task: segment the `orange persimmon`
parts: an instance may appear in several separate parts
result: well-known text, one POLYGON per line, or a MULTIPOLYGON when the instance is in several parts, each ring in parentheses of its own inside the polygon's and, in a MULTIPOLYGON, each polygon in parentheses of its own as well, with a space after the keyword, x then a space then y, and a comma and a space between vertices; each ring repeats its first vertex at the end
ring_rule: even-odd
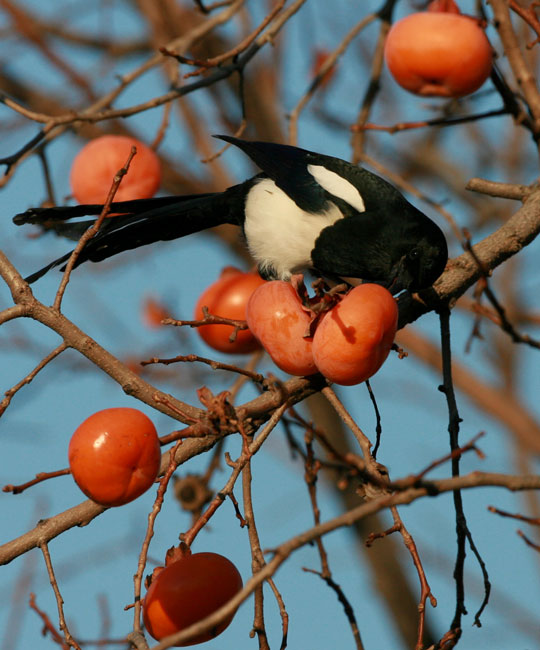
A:
POLYGON ((115 202, 152 197, 159 188, 161 180, 161 166, 157 154, 145 144, 132 137, 116 135, 104 135, 88 142, 79 152, 73 161, 70 174, 70 182, 74 198, 81 204, 100 204, 105 202, 115 175, 126 163, 133 147, 138 151, 131 161, 128 172, 123 178, 114 198, 115 202))
MULTIPOLYGON (((257 273, 249 272, 243 272, 233 267, 226 267, 222 272, 218 280, 209 286, 201 295, 196 304, 194 318, 201 321, 204 316, 202 307, 207 306, 209 314, 233 320, 246 320, 246 307, 252 293, 265 282, 257 273)), ((234 354, 243 354, 252 352, 260 348, 259 343, 250 330, 238 330, 234 341, 229 340, 234 328, 230 325, 218 324, 210 324, 198 327, 197 332, 206 343, 212 348, 222 352, 234 354)))
POLYGON ((252 295, 247 305, 246 316, 250 329, 271 357, 275 364, 284 371, 294 375, 308 375, 318 372, 313 359, 311 338, 305 336, 310 326, 311 316, 303 307, 297 292, 289 282, 281 281, 271 281, 258 288, 252 295))
POLYGON ((352 385, 360 383, 368 379, 377 372, 386 359, 392 346, 397 326, 398 311, 396 302, 388 290, 376 284, 366 283, 353 288, 339 303, 326 313, 318 325, 313 338, 313 356, 315 364, 320 372, 331 381, 343 385, 352 385))
MULTIPOLYGON (((155 640, 159 640, 185 629, 213 613, 233 597, 242 587, 242 579, 234 564, 222 555, 210 552, 192 553, 188 551, 182 558, 171 563, 154 575, 143 602, 143 616, 145 627, 155 640)), ((234 617, 235 611, 216 627, 198 635, 187 642, 179 645, 181 647, 202 643, 215 637, 226 629, 234 617)))
POLYGON ((384 54, 387 66, 398 84, 412 93, 425 96, 459 97, 473 93, 484 83, 489 76, 492 68, 493 51, 483 29, 475 18, 459 13, 459 9, 453 0, 435 0, 426 11, 411 14, 398 21, 391 27, 386 40, 384 54))
POLYGON ((84 494, 99 504, 106 506, 119 506, 134 500, 148 489, 156 479, 159 470, 161 457, 160 445, 156 430, 151 420, 140 410, 124 407, 101 410, 88 417, 75 431, 70 441, 68 451, 69 464, 73 478, 84 494))

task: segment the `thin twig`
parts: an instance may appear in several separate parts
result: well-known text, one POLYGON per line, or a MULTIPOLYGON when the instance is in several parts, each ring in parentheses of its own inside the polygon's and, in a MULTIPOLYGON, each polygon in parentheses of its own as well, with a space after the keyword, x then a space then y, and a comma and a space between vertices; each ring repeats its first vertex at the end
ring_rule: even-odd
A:
POLYGON ((72 471, 68 468, 51 472, 41 472, 36 474, 35 478, 25 483, 16 486, 11 484, 5 485, 2 489, 3 492, 10 492, 14 494, 19 494, 23 492, 27 489, 43 481, 60 476, 69 475, 72 471))
POLYGON ((418 635, 415 650, 421 650, 424 646, 423 642, 425 626, 425 614, 426 602, 429 597, 431 605, 434 609, 437 605, 437 601, 430 588, 416 545, 412 536, 406 528, 396 507, 394 505, 391 510, 395 525, 397 526, 405 545, 410 553, 417 571, 421 587, 421 593, 418 608, 419 615, 418 624, 418 635))
POLYGON ((131 161, 137 152, 136 147, 132 147, 131 151, 125 164, 115 175, 104 205, 100 215, 93 225, 84 232, 67 262, 63 276, 54 301, 54 309, 60 312, 62 299, 69 281, 71 273, 76 264, 78 258, 87 242, 97 234, 104 220, 109 213, 111 204, 115 196, 124 177, 128 172, 131 161))
POLYGON ((491 5, 495 19, 495 24, 504 48, 504 52, 510 64, 515 79, 524 95, 527 107, 534 120, 532 127, 535 140, 540 136, 540 95, 535 76, 520 48, 520 43, 513 26, 510 14, 509 3, 505 0, 490 0, 491 5))
POLYGON ((540 545, 535 543, 520 530, 518 530, 517 533, 525 542, 528 546, 540 552, 540 545))
POLYGON ((380 89, 380 78, 383 67, 384 55, 384 46, 386 38, 391 26, 391 20, 396 0, 390 0, 384 3, 383 8, 376 13, 380 19, 379 32, 371 61, 369 80, 366 90, 364 94, 355 124, 350 128, 353 133, 352 140, 353 162, 358 162, 360 159, 365 147, 365 133, 362 127, 367 121, 380 89))
POLYGON ((351 416, 332 388, 328 385, 320 391, 327 399, 334 408, 342 420, 349 428, 356 438, 362 451, 364 460, 368 469, 372 469, 376 466, 371 453, 371 442, 351 416))
POLYGON ((267 26, 281 11, 287 0, 279 0, 266 17, 262 21, 256 29, 233 48, 222 54, 205 60, 191 59, 177 54, 165 48, 160 48, 163 54, 176 58, 179 62, 191 65, 199 66, 199 69, 191 72, 184 75, 184 79, 200 75, 210 68, 216 67, 225 61, 238 56, 248 48, 267 26))
POLYGON ((5 412, 15 394, 24 386, 29 384, 44 367, 68 348, 68 344, 64 341, 40 361, 38 365, 25 377, 11 388, 5 392, 5 396, 0 403, 0 417, 5 412))
POLYGON ((402 489, 413 485, 417 485, 421 483, 426 475, 434 469, 440 466, 450 460, 460 457, 465 453, 469 451, 474 450, 479 457, 483 458, 484 456, 482 452, 477 448, 476 441, 486 433, 480 432, 475 436, 466 444, 457 448, 440 458, 428 464, 422 471, 407 478, 396 482, 392 481, 390 485, 390 489, 402 489))
POLYGON ((224 325, 231 326, 234 330, 229 339, 232 343, 236 337, 236 331, 247 330, 248 326, 246 320, 236 320, 210 314, 207 307, 202 306, 203 318, 194 320, 182 320, 170 318, 166 318, 162 320, 162 325, 171 325, 180 327, 184 326, 195 327, 200 327, 210 325, 224 325))
POLYGON ((351 127, 351 131, 380 131, 392 134, 407 130, 430 127, 450 127, 465 123, 474 122, 484 119, 508 114, 508 109, 505 107, 488 111, 481 113, 468 115, 457 117, 444 117, 412 122, 402 122, 391 125, 381 125, 370 123, 366 123, 360 126, 355 125, 351 127))
MULTIPOLYGON (((455 490, 453 494, 456 517, 457 549, 454 577, 456 584, 456 608, 454 618, 451 625, 451 629, 456 631, 461 630, 461 617, 466 614, 465 601, 464 573, 465 555, 465 542, 467 541, 480 566, 484 581, 484 597, 479 609, 476 613, 474 623, 480 628, 480 617, 489 600, 491 586, 485 564, 475 544, 467 524, 460 490, 455 490)), ((453 384, 451 365, 450 312, 446 306, 439 310, 441 329, 441 340, 443 375, 443 384, 440 388, 446 397, 449 415, 449 422, 448 429, 450 436, 450 445, 452 452, 460 449, 458 440, 460 419, 453 384)), ((452 458, 452 472, 453 478, 459 476, 460 454, 452 458)))
POLYGON ((535 12, 535 10, 538 2, 532 1, 529 7, 523 7, 514 0, 508 0, 509 7, 517 14, 536 32, 537 36, 533 41, 527 44, 527 49, 532 49, 540 40, 540 22, 535 12))
POLYGON ((380 412, 378 408, 377 402, 369 380, 368 378, 365 383, 373 406, 376 418, 376 442, 372 454, 373 458, 376 459, 377 452, 379 448, 381 440, 382 429, 380 412))
MULTIPOLYGON (((261 548, 259 535, 256 527, 251 487, 252 483, 251 461, 249 458, 243 467, 242 474, 243 504, 244 508, 244 516, 247 527, 251 552, 251 560, 252 574, 255 575, 265 565, 265 561, 261 548)), ((264 613, 264 602, 263 585, 261 584, 255 589, 254 596, 254 617, 252 630, 250 636, 257 635, 259 650, 270 650, 265 624, 264 613)))
MULTIPOLYGON (((355 644, 357 650, 364 650, 358 625, 353 608, 339 584, 334 581, 330 568, 327 553, 323 543, 322 537, 318 537, 315 541, 319 554, 321 565, 321 572, 310 569, 304 567, 303 570, 319 575, 335 593, 343 607, 346 617, 349 623, 355 644)), ((304 466, 305 470, 304 478, 307 485, 310 498, 313 515, 314 524, 319 526, 321 519, 318 503, 316 485, 318 472, 321 466, 315 458, 313 447, 313 440, 314 436, 313 431, 308 429, 305 434, 306 454, 304 466)))
POLYGON ((224 370, 240 374, 248 378, 257 383, 262 384, 267 381, 265 377, 248 369, 210 359, 194 354, 181 355, 171 358, 159 358, 155 357, 145 361, 140 362, 142 366, 154 364, 160 364, 167 365, 180 362, 192 363, 197 362, 203 363, 208 365, 214 370, 224 370))
MULTIPOLYGON (((260 374, 255 372, 255 371, 265 352, 261 349, 251 354, 250 358, 243 368, 243 372, 237 377, 229 389, 231 403, 234 403, 238 394, 247 381, 251 379, 257 383, 259 383, 254 377, 262 376, 260 374)), ((265 381, 263 378, 263 382, 274 384, 274 378, 270 376, 265 381)))
POLYGON ((505 183, 474 177, 467 182, 465 189, 495 197, 524 201, 528 197, 533 190, 533 187, 525 185, 509 183, 505 183))
POLYGON ((75 648, 75 650, 81 650, 80 646, 71 635, 65 619, 63 607, 64 601, 61 595, 55 575, 47 543, 43 541, 40 546, 45 561, 50 582, 54 592, 58 609, 60 630, 63 632, 66 643, 69 647, 75 648))
POLYGON ((43 623, 43 635, 45 636, 47 631, 50 633, 53 640, 64 650, 69 650, 69 646, 55 628, 47 614, 37 606, 34 593, 30 593, 29 604, 31 609, 35 611, 41 619, 43 623))
MULTIPOLYGON (((453 387, 451 364, 450 329, 449 325, 450 317, 450 312, 446 307, 440 314, 442 348, 443 384, 439 389, 445 393, 449 415, 448 429, 450 436, 450 447, 452 452, 459 448, 458 437, 460 420, 453 387)), ((466 523, 461 494, 457 489, 453 493, 456 523, 457 545, 456 561, 454 571, 454 576, 456 592, 456 603, 454 617, 450 627, 459 637, 461 633, 461 617, 467 613, 464 602, 465 598, 464 575, 466 528, 466 523)), ((459 463, 460 457, 452 457, 452 477, 459 477, 459 463)))
POLYGON ((521 521, 525 522, 532 525, 540 526, 540 518, 528 517, 524 515, 517 513, 510 513, 499 509, 493 506, 488 506, 488 511, 497 514, 502 517, 512 518, 521 521))
POLYGON ((355 615, 349 600, 347 598, 340 585, 335 582, 331 575, 325 575, 322 571, 320 572, 309 568, 303 567, 303 571, 317 575, 334 591, 339 601, 342 605, 352 631, 356 649, 359 650, 363 650, 364 646, 361 639, 360 633, 355 615))

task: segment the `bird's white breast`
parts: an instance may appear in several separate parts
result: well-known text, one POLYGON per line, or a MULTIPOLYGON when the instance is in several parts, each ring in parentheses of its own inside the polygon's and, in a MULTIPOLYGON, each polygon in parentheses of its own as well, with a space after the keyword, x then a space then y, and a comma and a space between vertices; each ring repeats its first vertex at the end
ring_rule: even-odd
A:
POLYGON ((270 179, 264 178, 251 188, 246 199, 244 229, 249 249, 255 260, 263 267, 272 267, 280 278, 287 279, 294 273, 311 267, 311 252, 321 230, 343 217, 341 212, 332 202, 327 212, 317 215, 308 213, 298 207, 295 202, 270 179))

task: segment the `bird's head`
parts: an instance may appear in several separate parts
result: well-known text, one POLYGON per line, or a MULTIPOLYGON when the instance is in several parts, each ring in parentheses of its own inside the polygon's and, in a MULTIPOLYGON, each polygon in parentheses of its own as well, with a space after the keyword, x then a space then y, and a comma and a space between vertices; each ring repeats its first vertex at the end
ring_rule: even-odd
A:
POLYGON ((429 240, 424 238, 420 239, 413 247, 408 249, 395 263, 390 274, 390 284, 389 289, 394 294, 406 289, 413 292, 428 288, 434 283, 444 270, 448 257, 447 244, 443 236, 435 242, 430 238, 429 240))

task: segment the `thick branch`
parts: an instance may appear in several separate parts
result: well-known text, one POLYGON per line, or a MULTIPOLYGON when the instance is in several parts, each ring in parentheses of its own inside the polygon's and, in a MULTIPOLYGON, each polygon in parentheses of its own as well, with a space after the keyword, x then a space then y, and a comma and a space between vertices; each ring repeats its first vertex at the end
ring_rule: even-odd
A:
MULTIPOLYGON (((534 189, 521 208, 516 212, 497 230, 472 247, 476 256, 485 269, 491 271, 516 254, 533 241, 540 232, 540 189, 534 189)), ((416 297, 412 298, 406 294, 399 299, 400 313, 400 327, 404 327, 407 323, 412 322, 425 313, 437 308, 438 304, 448 302, 452 305, 471 286, 481 277, 482 271, 470 253, 466 252, 458 257, 450 260, 445 271, 432 288, 422 293, 423 302, 416 297)))

